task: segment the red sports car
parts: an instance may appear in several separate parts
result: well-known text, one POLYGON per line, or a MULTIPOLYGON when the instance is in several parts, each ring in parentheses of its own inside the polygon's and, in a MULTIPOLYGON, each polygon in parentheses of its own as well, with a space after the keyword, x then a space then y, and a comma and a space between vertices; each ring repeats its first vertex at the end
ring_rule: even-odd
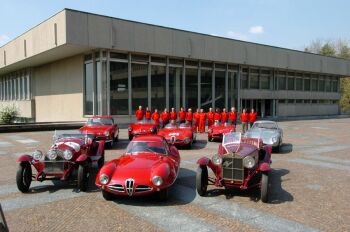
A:
POLYGON ((139 121, 138 121, 129 125, 128 130, 129 139, 130 141, 132 140, 134 136, 143 135, 153 134, 157 134, 157 128, 153 121, 144 119, 139 121))
POLYGON ((231 125, 227 123, 221 123, 217 121, 216 121, 213 126, 211 126, 208 130, 208 141, 210 142, 216 140, 222 140, 223 136, 223 134, 228 133, 235 132, 236 128, 235 125, 231 125))
POLYGON ((17 160, 19 164, 16 177, 17 188, 22 192, 28 192, 33 179, 41 182, 45 180, 64 180, 77 179, 77 187, 82 191, 86 191, 88 184, 88 177, 90 172, 90 168, 94 166, 102 167, 104 160, 104 141, 96 141, 93 134, 88 135, 76 134, 64 134, 55 138, 55 141, 46 154, 44 154, 38 150, 34 151, 31 155, 26 154, 19 157, 17 160), (32 172, 32 165, 36 171, 35 175, 32 172))
POLYGON ((136 136, 129 144, 125 153, 120 158, 109 161, 102 167, 96 177, 96 185, 101 188, 103 197, 107 200, 111 200, 114 195, 139 196, 153 193, 157 193, 160 200, 167 200, 168 189, 175 181, 179 173, 180 161, 180 156, 178 151, 175 146, 169 145, 163 137, 156 135, 146 135, 144 136, 136 136))
POLYGON ((168 124, 162 129, 158 131, 158 135, 163 136, 168 142, 177 146, 186 146, 191 149, 193 143, 196 139, 196 134, 194 128, 191 124, 185 123, 183 123, 179 124, 174 122, 168 124))
POLYGON ((117 142, 119 137, 119 129, 113 118, 109 116, 94 116, 90 118, 89 118, 85 126, 82 127, 78 130, 83 134, 95 134, 96 136, 96 140, 104 140, 107 145, 108 143, 110 147, 113 147, 114 142, 117 142))

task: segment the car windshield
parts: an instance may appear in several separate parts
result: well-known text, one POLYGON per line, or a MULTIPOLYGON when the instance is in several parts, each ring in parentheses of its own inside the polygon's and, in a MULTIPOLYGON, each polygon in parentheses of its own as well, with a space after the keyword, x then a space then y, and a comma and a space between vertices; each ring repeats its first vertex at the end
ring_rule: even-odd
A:
POLYGON ((143 119, 138 121, 137 122, 137 123, 142 124, 152 124, 152 121, 151 120, 143 119))
POLYGON ((128 144, 126 153, 137 153, 142 152, 157 153, 165 155, 167 154, 166 151, 164 143, 160 142, 144 141, 133 141, 128 144))
POLYGON ((87 123, 87 125, 113 125, 113 120, 109 118, 90 118, 87 123))
POLYGON ((264 129, 276 129, 278 128, 277 123, 273 122, 261 122, 257 123, 254 123, 252 128, 255 129, 261 128, 264 129))
POLYGON ((222 142, 223 147, 228 151, 231 152, 237 152, 237 151, 239 148, 239 146, 238 146, 241 142, 242 136, 241 132, 232 132, 234 133, 230 133, 224 134, 224 136, 222 142))
POLYGON ((177 128, 178 126, 178 124, 176 123, 168 123, 165 127, 165 128, 170 129, 177 128))
POLYGON ((189 123, 181 123, 179 126, 179 128, 191 128, 191 124, 189 123))

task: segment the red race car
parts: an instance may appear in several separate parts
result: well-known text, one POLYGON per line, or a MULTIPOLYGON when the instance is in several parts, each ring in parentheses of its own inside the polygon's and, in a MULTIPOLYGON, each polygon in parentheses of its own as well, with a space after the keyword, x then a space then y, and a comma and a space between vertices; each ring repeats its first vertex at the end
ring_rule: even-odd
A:
POLYGON ((209 128, 208 131, 208 141, 211 142, 215 140, 219 140, 221 141, 223 137, 223 134, 233 132, 235 132, 236 128, 235 125, 231 125, 227 123, 220 123, 219 121, 215 121, 214 125, 209 128))
POLYGON ((176 146, 186 146, 189 148, 191 148, 196 139, 196 135, 195 131, 194 126, 188 123, 183 123, 179 124, 174 122, 170 122, 172 123, 167 124, 164 128, 158 131, 158 135, 163 136, 168 142, 169 143, 173 144, 176 146))
POLYGON ((16 177, 17 188, 24 193, 29 191, 32 179, 41 182, 45 180, 66 180, 77 179, 77 187, 82 191, 86 191, 88 184, 88 177, 90 172, 90 168, 94 166, 102 167, 104 160, 104 141, 96 141, 94 134, 63 134, 56 137, 53 144, 46 154, 38 150, 34 151, 31 155, 26 154, 19 157, 17 161, 19 164, 16 177), (35 175, 32 172, 32 165, 36 171, 35 175))
POLYGON ((178 175, 180 166, 180 156, 178 151, 175 146, 169 145, 163 137, 155 135, 136 136, 129 144, 125 153, 120 158, 109 161, 102 167, 96 177, 96 185, 101 188, 103 197, 107 200, 111 200, 114 195, 138 196, 157 193, 160 200, 167 200, 168 189, 175 181, 178 175))
POLYGON ((119 129, 113 118, 109 116, 94 116, 90 118, 89 118, 85 126, 82 127, 78 130, 83 134, 95 134, 96 136, 96 140, 104 140, 106 144, 107 144, 111 147, 113 147, 114 142, 117 142, 119 137, 119 129))
POLYGON ((138 121, 129 125, 128 130, 129 139, 130 141, 132 140, 134 136, 143 135, 153 134, 157 134, 157 128, 153 121, 145 119, 138 121))

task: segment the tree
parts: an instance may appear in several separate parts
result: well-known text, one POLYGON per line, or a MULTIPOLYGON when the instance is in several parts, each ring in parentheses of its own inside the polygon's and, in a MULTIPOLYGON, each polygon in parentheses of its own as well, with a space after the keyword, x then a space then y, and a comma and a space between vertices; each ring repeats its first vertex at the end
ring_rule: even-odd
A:
POLYGON ((329 43, 325 43, 321 48, 319 54, 327 56, 336 56, 336 51, 333 45, 329 43))

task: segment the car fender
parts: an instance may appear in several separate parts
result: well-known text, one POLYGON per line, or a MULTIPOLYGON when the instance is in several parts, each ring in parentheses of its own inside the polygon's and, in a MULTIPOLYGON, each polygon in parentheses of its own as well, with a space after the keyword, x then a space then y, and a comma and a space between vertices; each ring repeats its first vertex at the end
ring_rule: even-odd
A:
POLYGON ((265 172, 267 172, 271 170, 271 168, 269 164, 265 162, 264 162, 260 164, 259 165, 259 170, 265 172))
POLYGON ((88 158, 89 157, 85 154, 83 154, 79 156, 76 160, 76 162, 85 162, 88 158))
POLYGON ((33 159, 33 157, 31 155, 25 154, 17 158, 16 162, 20 163, 23 162, 28 162, 32 163, 33 159))

